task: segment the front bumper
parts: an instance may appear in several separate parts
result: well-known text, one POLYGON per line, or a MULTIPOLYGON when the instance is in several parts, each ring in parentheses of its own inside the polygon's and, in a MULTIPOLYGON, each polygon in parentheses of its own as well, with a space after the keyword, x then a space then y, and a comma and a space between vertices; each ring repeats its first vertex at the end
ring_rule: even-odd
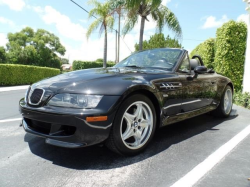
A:
MULTIPOLYGON (((114 107, 105 105, 107 107, 100 109, 73 109, 54 107, 47 107, 47 106, 36 108, 29 107, 25 102, 23 98, 19 103, 19 110, 23 117, 22 123, 23 127, 26 132, 46 139, 45 142, 49 144, 62 147, 73 148, 83 147, 92 145, 100 143, 104 141, 108 138, 114 117, 116 111, 114 107), (87 122, 85 117, 93 117, 96 116, 108 116, 107 121, 97 122, 87 122)), ((117 98, 113 98, 113 101, 118 100, 118 96, 117 98)))

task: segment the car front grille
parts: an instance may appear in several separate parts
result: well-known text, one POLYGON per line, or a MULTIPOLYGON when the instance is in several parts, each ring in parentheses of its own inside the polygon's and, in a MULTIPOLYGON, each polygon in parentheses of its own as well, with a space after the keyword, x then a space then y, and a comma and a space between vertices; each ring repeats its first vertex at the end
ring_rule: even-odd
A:
POLYGON ((44 92, 44 90, 42 89, 35 89, 32 93, 32 89, 31 91, 31 94, 29 99, 30 103, 30 104, 35 105, 39 105, 43 96, 44 92))

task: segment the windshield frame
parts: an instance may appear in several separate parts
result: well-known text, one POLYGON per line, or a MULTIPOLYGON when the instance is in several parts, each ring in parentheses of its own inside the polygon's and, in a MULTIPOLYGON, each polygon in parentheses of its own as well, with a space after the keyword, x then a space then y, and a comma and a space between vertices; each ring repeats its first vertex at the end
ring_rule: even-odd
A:
POLYGON ((121 61, 114 66, 112 67, 117 68, 121 68, 132 67, 133 69, 133 66, 119 66, 121 67, 117 66, 122 63, 127 60, 127 59, 132 57, 137 54, 144 52, 150 51, 163 50, 167 50, 178 51, 181 53, 178 56, 177 61, 173 67, 172 66, 171 71, 169 68, 161 67, 155 67, 151 66, 153 67, 148 66, 150 67, 136 66, 135 64, 134 68, 144 68, 157 69, 161 69, 166 70, 170 72, 172 72, 176 71, 176 69, 179 65, 183 58, 183 53, 184 55, 187 51, 185 49, 177 48, 156 48, 152 49, 139 51, 132 53, 132 54, 121 61))

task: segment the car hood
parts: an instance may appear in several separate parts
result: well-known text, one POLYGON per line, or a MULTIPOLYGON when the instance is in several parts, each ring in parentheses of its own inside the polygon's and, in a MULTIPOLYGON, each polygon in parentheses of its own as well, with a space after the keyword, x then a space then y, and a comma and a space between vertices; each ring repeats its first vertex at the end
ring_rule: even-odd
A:
MULTIPOLYGON (((63 74, 47 79, 41 81, 32 85, 32 88, 47 88, 55 92, 59 92, 63 90, 73 92, 82 92, 82 90, 89 90, 89 88, 95 85, 98 86, 102 81, 102 84, 108 83, 111 84, 120 80, 127 81, 125 82, 131 81, 135 81, 136 78, 144 79, 136 82, 145 82, 144 78, 148 75, 152 75, 157 74, 155 75, 164 74, 166 77, 166 73, 171 73, 163 70, 156 69, 140 68, 94 68, 96 69, 91 69, 75 71, 68 73, 63 74)), ((102 86, 104 85, 99 85, 102 86)))

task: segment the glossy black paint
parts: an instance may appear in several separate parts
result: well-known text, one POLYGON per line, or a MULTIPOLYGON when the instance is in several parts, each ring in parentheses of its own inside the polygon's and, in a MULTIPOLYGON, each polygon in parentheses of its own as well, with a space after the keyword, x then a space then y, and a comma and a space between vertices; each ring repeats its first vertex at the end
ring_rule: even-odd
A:
POLYGON ((32 85, 32 88, 41 88, 45 90, 44 96, 40 105, 36 106, 29 105, 23 98, 20 102, 20 111, 23 117, 24 129, 28 132, 46 138, 46 143, 64 147, 77 147, 93 145, 104 141, 109 135, 116 112, 119 108, 124 100, 132 94, 139 92, 149 97, 153 102, 157 112, 157 123, 158 127, 164 126, 214 110, 219 105, 224 89, 228 84, 233 88, 231 80, 214 72, 198 74, 193 71, 185 73, 177 71, 184 57, 188 52, 182 49, 182 58, 180 58, 172 72, 161 69, 139 68, 134 67, 112 68, 100 68, 76 71, 64 74, 48 79, 44 80, 32 85), (61 93, 69 93, 103 95, 104 97, 95 109, 77 109, 47 106, 48 101, 55 95, 61 93), (108 116, 108 120, 103 122, 95 122, 87 123, 85 118, 94 116, 108 116), (36 128, 32 128, 31 120, 39 124, 42 122, 48 126, 48 133, 41 132, 36 128), (64 134, 60 131, 65 128, 74 129, 76 131, 68 130, 68 134, 64 134))

